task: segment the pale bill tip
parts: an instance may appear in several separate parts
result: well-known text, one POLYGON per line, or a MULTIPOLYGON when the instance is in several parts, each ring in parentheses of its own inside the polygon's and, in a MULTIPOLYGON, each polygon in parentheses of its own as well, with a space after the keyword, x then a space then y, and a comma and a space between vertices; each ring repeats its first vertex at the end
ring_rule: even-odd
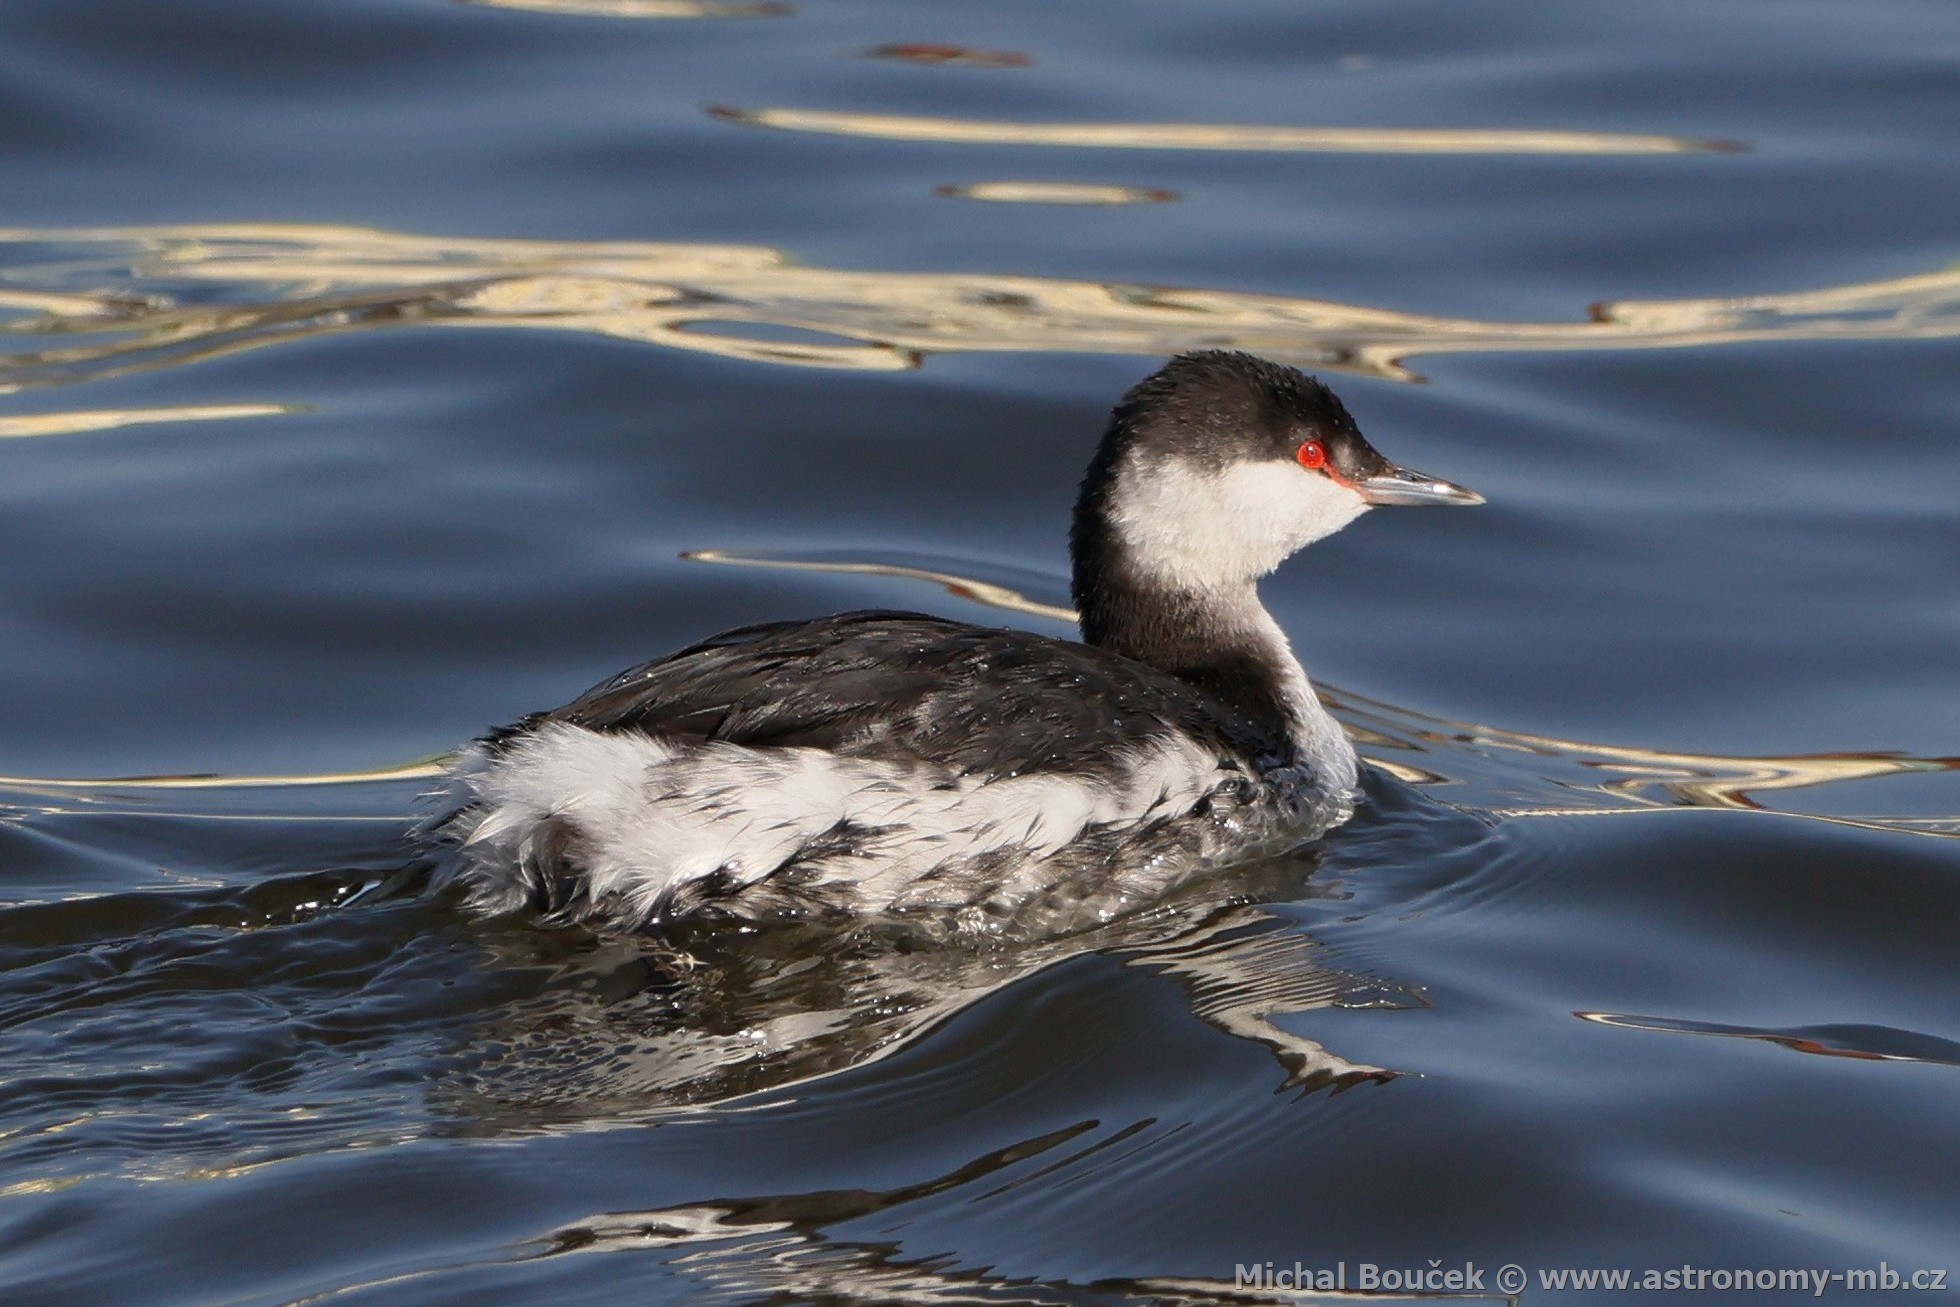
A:
POLYGON ((1365 500, 1372 505, 1393 506, 1471 506, 1485 503, 1485 498, 1476 492, 1449 482, 1400 468, 1361 480, 1357 485, 1365 500))

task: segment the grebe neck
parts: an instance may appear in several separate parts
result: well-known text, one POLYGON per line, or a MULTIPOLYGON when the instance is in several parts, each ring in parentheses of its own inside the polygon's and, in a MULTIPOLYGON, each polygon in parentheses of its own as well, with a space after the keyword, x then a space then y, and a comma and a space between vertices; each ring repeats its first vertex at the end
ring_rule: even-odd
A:
POLYGON ((1237 712, 1244 724, 1281 765, 1314 764, 1343 773, 1327 777, 1338 789, 1354 783, 1352 750, 1342 730, 1321 703, 1281 628, 1259 600, 1255 584, 1245 583, 1227 590, 1171 588, 1156 578, 1106 574, 1086 576, 1078 566, 1074 588, 1084 642, 1150 665, 1198 687, 1237 712))
POLYGON ((1356 783, 1356 761, 1345 733, 1320 702, 1281 628, 1260 601, 1255 580, 1202 582, 1172 577, 1139 558, 1086 488, 1071 536, 1073 563, 1072 589, 1084 642, 1157 668, 1201 689, 1236 712, 1249 735, 1281 765, 1313 765, 1330 790, 1346 791, 1356 783))

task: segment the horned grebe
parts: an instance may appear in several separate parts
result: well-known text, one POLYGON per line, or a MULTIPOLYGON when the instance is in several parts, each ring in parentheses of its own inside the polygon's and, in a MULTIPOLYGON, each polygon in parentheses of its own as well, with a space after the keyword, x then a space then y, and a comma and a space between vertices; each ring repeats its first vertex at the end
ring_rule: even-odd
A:
POLYGON ((897 915, 955 930, 995 931, 1047 911, 1093 922, 1152 899, 1199 870, 1293 846, 1347 819, 1356 796, 1357 758, 1257 596, 1256 582, 1302 546, 1335 532, 1373 505, 1478 504, 1476 493, 1394 466, 1369 445, 1332 391, 1302 373, 1240 352, 1182 354, 1130 390, 1115 408, 1081 487, 1069 538, 1083 643, 906 612, 868 611, 735 629, 611 678, 567 705, 489 733, 455 758, 434 830, 448 869, 481 911, 533 908, 551 918, 633 930, 698 916, 897 915))

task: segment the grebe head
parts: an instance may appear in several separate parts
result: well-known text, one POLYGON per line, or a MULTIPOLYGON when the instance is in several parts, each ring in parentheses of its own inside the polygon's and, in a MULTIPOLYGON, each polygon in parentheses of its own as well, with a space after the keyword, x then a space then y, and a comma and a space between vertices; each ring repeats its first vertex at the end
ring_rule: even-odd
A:
POLYGON ((1371 447, 1332 390, 1296 370, 1239 352, 1207 351, 1177 356, 1121 399, 1082 487, 1073 535, 1079 591, 1096 581, 1082 573, 1120 567, 1137 578, 1193 591, 1248 585, 1307 544, 1333 533, 1375 505, 1474 505, 1484 501, 1473 491, 1396 466, 1371 447))

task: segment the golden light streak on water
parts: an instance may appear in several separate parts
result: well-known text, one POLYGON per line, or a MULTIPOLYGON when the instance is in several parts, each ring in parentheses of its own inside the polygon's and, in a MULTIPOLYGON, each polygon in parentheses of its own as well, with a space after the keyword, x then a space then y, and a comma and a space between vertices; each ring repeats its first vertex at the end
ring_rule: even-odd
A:
POLYGON ((253 775, 187 774, 97 778, 37 778, 0 776, 0 789, 30 793, 43 791, 216 790, 364 784, 439 778, 445 774, 446 754, 374 769, 326 773, 253 775))
POLYGON ((105 410, 84 410, 24 415, 0 416, 0 439, 83 433, 143 424, 227 419, 282 415, 295 411, 296 406, 279 404, 230 404, 105 410))
POLYGON ((999 203, 1113 206, 1169 202, 1180 198, 1176 192, 1157 188, 1048 181, 1003 180, 962 185, 946 185, 935 188, 935 194, 945 197, 999 203))
POLYGON ((489 7, 565 15, 644 19, 694 19, 780 17, 794 13, 793 6, 781 3, 746 3, 715 0, 462 0, 466 3, 489 7))
POLYGON ((1127 149, 1396 154, 1480 154, 1635 155, 1734 152, 1742 147, 1733 143, 1665 135, 1540 130, 1283 126, 1182 123, 1093 123, 992 121, 783 108, 741 109, 715 105, 709 111, 724 121, 779 130, 939 144, 1021 145, 1127 149))
POLYGON ((807 571, 854 575, 872 575, 919 581, 943 587, 951 594, 992 608, 1060 621, 1073 626, 1078 620, 1074 609, 1034 601, 1013 588, 942 571, 889 563, 788 559, 724 549, 684 550, 680 556, 687 561, 785 571, 807 571))
POLYGON ((150 306, 115 302, 92 294, 64 294, 0 288, 0 310, 78 318, 119 316, 123 313, 150 306))
POLYGON ((0 231, 0 242, 56 247, 48 262, 15 264, 0 276, 0 294, 47 298, 47 312, 0 322, 0 343, 14 337, 21 347, 0 355, 0 390, 66 384, 182 365, 285 342, 399 325, 577 331, 779 365, 878 370, 905 369, 941 352, 1058 352, 1162 356, 1194 348, 1240 348, 1319 370, 1416 381, 1403 360, 1427 354, 1649 349, 1803 340, 1933 339, 1960 336, 1960 269, 1787 294, 1597 304, 1583 321, 1510 323, 1446 317, 1297 297, 1008 275, 863 271, 800 266, 768 246, 445 239, 341 227, 224 224, 220 226, 0 231), (832 339, 785 341, 784 329, 832 339), (205 303, 213 286, 223 287, 225 304, 205 303))

